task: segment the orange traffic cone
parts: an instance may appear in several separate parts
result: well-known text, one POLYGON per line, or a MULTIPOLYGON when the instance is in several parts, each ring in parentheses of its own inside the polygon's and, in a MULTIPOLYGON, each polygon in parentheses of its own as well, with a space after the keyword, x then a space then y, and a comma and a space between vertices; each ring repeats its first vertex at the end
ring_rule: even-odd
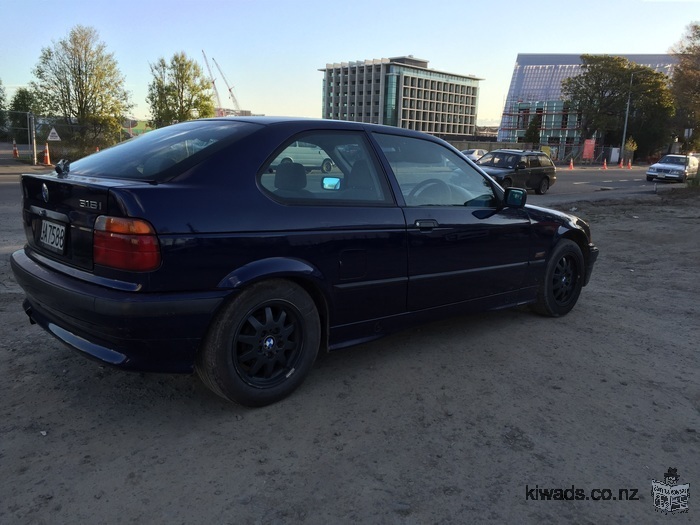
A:
POLYGON ((618 167, 620 168, 624 168, 624 163, 623 159, 620 159, 618 167))
POLYGON ((631 160, 628 160, 628 164, 627 167, 628 169, 632 169, 631 160))
POLYGON ((96 152, 99 152, 100 150, 98 145, 96 148, 96 152))
POLYGON ((569 168, 567 169, 572 170, 574 169, 573 158, 570 159, 569 168))
POLYGON ((49 153, 48 143, 45 144, 44 156, 44 160, 43 164, 47 165, 51 165, 49 153))
POLYGON ((19 158, 19 154, 15 139, 13 139, 13 158, 19 158))
POLYGON ((603 166, 602 170, 606 170, 608 169, 607 165, 607 161, 608 160, 604 159, 603 166))

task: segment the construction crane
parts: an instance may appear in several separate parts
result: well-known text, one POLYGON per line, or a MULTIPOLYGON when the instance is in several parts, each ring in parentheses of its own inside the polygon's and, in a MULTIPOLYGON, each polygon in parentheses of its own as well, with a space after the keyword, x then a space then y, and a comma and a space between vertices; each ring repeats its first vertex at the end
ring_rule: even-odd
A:
POLYGON ((233 104, 233 108, 237 115, 240 113, 240 107, 236 98, 234 94, 233 89, 229 84, 219 65, 213 57, 212 60, 220 73, 224 82, 225 83, 229 93, 229 95, 233 104))
POLYGON ((217 116, 225 116, 218 90, 215 83, 215 79, 210 68, 206 55, 202 49, 202 53, 204 57, 205 64, 207 68, 211 82, 218 106, 216 110, 217 116))

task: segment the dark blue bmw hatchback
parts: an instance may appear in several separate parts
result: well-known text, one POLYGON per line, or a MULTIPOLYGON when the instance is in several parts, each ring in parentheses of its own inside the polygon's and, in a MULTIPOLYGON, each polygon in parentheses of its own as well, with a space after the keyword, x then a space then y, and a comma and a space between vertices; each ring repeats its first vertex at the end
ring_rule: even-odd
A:
POLYGON ((390 127, 324 120, 257 118, 195 120, 161 129, 69 164, 61 161, 53 174, 22 176, 23 222, 28 244, 10 258, 15 277, 26 293, 24 308, 31 319, 61 341, 88 356, 125 369, 164 372, 196 372, 210 389, 223 397, 250 406, 266 405, 286 396, 302 383, 319 352, 365 342, 419 322, 462 312, 530 304, 541 314, 558 317, 572 310, 589 278, 598 253, 586 223, 575 216, 526 205, 526 190, 501 187, 447 143, 426 134, 390 127))

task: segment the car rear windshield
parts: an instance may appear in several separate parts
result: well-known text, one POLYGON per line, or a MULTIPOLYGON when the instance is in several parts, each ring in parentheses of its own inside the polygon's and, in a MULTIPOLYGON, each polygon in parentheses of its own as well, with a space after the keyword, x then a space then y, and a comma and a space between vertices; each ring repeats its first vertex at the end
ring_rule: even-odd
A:
POLYGON ((83 176, 120 179, 154 181, 165 181, 174 174, 178 165, 182 168, 191 166, 223 147, 259 129, 260 125, 232 120, 198 120, 166 127, 155 130, 69 164, 69 173, 83 176))

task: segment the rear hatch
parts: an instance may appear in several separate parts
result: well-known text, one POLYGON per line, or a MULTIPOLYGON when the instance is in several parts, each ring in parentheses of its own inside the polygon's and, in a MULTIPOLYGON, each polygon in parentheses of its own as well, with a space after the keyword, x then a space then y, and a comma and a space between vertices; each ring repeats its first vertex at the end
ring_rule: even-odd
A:
POLYGON ((129 183, 111 179, 99 179, 75 176, 61 177, 54 175, 25 174, 20 177, 24 200, 23 209, 23 225, 30 250, 73 267, 91 271, 93 267, 93 230, 97 216, 110 214, 109 205, 110 188, 124 185, 129 183))

